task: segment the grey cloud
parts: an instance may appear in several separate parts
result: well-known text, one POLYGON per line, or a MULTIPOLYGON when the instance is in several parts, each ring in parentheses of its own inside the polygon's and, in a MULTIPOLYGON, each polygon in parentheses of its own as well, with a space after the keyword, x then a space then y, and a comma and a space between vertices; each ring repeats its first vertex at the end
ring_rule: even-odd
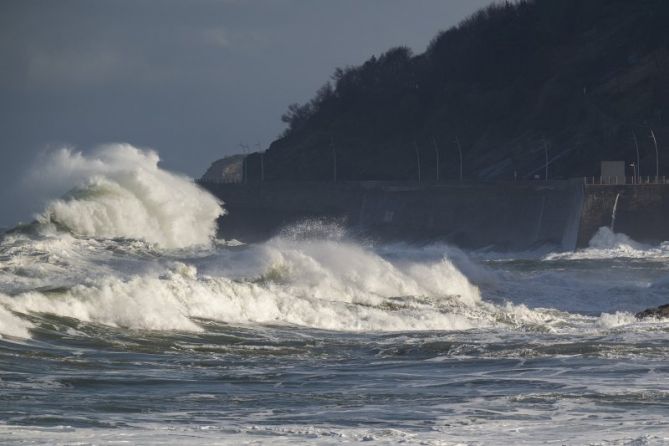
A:
POLYGON ((78 51, 46 52, 35 52, 31 57, 28 63, 27 80, 30 84, 43 85, 50 84, 56 86, 63 84, 75 84, 81 86, 98 83, 106 83, 130 74, 133 68, 129 68, 129 60, 119 53, 114 51, 96 50, 90 50, 85 52, 78 51))
POLYGON ((223 27, 212 27, 203 29, 200 33, 203 43, 210 45, 223 48, 229 48, 231 45, 231 40, 228 31, 223 27))
MULTIPOLYGON (((36 0, 5 0, 0 3, 0 146, 4 160, 0 165, 0 207, 13 210, 18 204, 14 186, 37 152, 50 144, 68 143, 84 150, 100 143, 120 141, 158 149, 166 167, 195 176, 201 174, 212 160, 238 150, 239 143, 268 145, 283 129, 280 117, 290 103, 307 101, 338 67, 356 64, 395 45, 406 44, 421 53, 435 33, 452 25, 491 0, 313 0, 114 0, 62 0, 53 2, 36 0)), ((0 226, 11 224, 22 211, 0 213, 0 226)))

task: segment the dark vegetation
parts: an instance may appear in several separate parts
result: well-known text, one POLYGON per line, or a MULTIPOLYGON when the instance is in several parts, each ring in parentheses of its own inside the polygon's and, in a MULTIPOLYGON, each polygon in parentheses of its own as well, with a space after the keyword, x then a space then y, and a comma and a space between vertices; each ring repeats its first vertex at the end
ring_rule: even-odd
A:
MULTIPOLYGON (((264 180, 332 180, 336 156, 338 180, 417 180, 420 162, 422 181, 447 181, 459 178, 459 158, 456 139, 462 144, 464 179, 499 180, 543 177, 547 151, 550 178, 598 175, 600 160, 636 160, 634 134, 638 139, 642 175, 655 175, 655 150, 649 135, 652 126, 660 145, 660 175, 669 173, 669 0, 532 0, 497 4, 480 11, 452 29, 438 34, 423 54, 413 55, 408 48, 397 47, 356 67, 339 68, 308 104, 292 105, 281 119, 288 124, 285 132, 263 156, 264 180)), ((247 157, 247 177, 251 181, 260 179, 260 154, 247 157)))

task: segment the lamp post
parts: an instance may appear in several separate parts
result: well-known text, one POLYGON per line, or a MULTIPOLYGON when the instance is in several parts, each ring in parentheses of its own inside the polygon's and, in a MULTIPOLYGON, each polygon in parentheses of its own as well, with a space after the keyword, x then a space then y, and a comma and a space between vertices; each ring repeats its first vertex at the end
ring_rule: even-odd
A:
POLYGON ((245 185, 248 181, 248 149, 249 149, 248 145, 244 144, 245 143, 240 143, 239 146, 244 154, 242 166, 242 181, 245 185))
POLYGON ((543 142, 543 145, 545 153, 545 182, 548 182, 548 167, 549 163, 548 156, 548 144, 546 140, 544 138, 543 142))
POLYGON ((633 138, 635 146, 636 152, 636 167, 635 169, 636 173, 635 182, 639 184, 640 174, 640 159, 638 141, 637 137, 635 132, 633 132, 633 138))
POLYGON ((337 157, 336 150, 333 137, 331 137, 330 147, 332 152, 333 162, 333 182, 337 183, 337 157))
POLYGON ((260 159, 260 183, 264 182, 264 153, 261 149, 261 144, 258 142, 256 145, 257 152, 259 153, 260 159))
POLYGON ((631 167, 633 171, 632 182, 632 184, 636 184, 637 180, 637 165, 634 163, 636 162, 633 162, 629 164, 629 167, 631 167))
POLYGON ((653 139, 656 155, 656 183, 659 182, 659 153, 657 141, 656 137, 652 128, 650 128, 650 134, 652 141, 653 139))

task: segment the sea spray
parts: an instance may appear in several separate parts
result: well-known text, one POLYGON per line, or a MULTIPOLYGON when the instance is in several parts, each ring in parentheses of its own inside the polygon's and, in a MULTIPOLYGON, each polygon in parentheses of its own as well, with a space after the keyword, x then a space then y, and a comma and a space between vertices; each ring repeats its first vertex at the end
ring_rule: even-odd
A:
POLYGON ((613 232, 609 227, 604 226, 599 228, 589 243, 588 247, 574 252, 552 253, 544 256, 544 260, 612 259, 617 258, 664 258, 669 257, 669 242, 663 242, 658 245, 653 246, 637 242, 625 234, 613 232))
POLYGON ((618 193, 615 198, 614 203, 612 210, 612 214, 611 218, 610 229, 613 233, 615 230, 615 225, 617 213, 617 210, 620 197, 621 193, 618 193))
MULTIPOLYGON (((231 444, 259 441, 296 445, 375 440, 378 444, 456 442, 475 434, 486 443, 533 444, 538 442, 627 444, 631 441, 660 444, 666 433, 668 333, 666 320, 637 321, 634 312, 666 302, 666 261, 643 257, 669 256, 667 246, 645 247, 605 228, 581 255, 604 257, 590 260, 562 260, 476 257, 446 245, 384 245, 354 241, 334 222, 314 220, 291 226, 269 242, 243 245, 218 241, 195 247, 171 225, 156 225, 157 239, 133 226, 156 216, 182 224, 184 215, 151 208, 154 190, 142 190, 136 180, 149 175, 121 162, 94 162, 95 157, 68 153, 74 173, 59 172, 66 197, 51 202, 41 222, 14 229, 0 237, 0 359, 2 396, 0 438, 27 443, 104 442, 122 437, 132 443, 227 442, 231 444), (120 219, 98 221, 93 217, 126 211, 120 219), (646 408, 642 425, 634 407, 646 408), (433 432, 425 439, 426 424, 433 432), (89 161, 95 168, 80 169, 89 161), (639 259, 611 258, 634 255, 639 259)), ((194 229, 210 236, 197 222, 194 229)))
POLYGON ((581 321, 573 315, 549 309, 532 308, 498 300, 498 304, 482 301, 479 289, 470 279, 490 290, 498 289, 503 278, 468 259, 464 252, 442 245, 419 247, 392 245, 377 247, 365 246, 342 237, 311 238, 297 237, 292 231, 289 237, 280 236, 264 243, 231 249, 224 245, 184 259, 179 252, 153 252, 147 245, 130 240, 84 239, 60 232, 37 240, 8 237, 0 246, 1 250, 17 262, 4 264, 0 284, 6 290, 13 286, 12 296, 0 296, 5 318, 13 322, 8 329, 0 327, 0 332, 14 336, 27 333, 32 324, 17 325, 30 313, 33 324, 40 314, 51 314, 114 327, 148 330, 203 331, 203 320, 234 324, 290 325, 338 331, 453 331, 500 326, 540 332, 569 330, 576 324, 581 331, 594 322, 581 321))
POLYGON ((164 170, 158 166, 159 158, 155 152, 139 149, 126 144, 115 144, 102 147, 89 155, 67 149, 62 149, 50 154, 42 166, 32 173, 31 178, 43 186, 48 186, 55 190, 68 191, 66 195, 49 203, 45 211, 36 218, 44 226, 54 225, 77 235, 98 238, 126 238, 146 241, 165 249, 176 249, 208 244, 216 233, 216 220, 224 211, 218 201, 187 178, 164 170))
POLYGON ((18 313, 48 313, 106 325, 139 329, 201 331, 196 319, 207 319, 231 323, 257 323, 290 324, 325 329, 350 331, 459 330, 490 325, 491 320, 480 319, 476 306, 481 302, 478 290, 445 258, 432 262, 405 262, 395 265, 370 250, 351 243, 326 240, 301 241, 278 238, 262 245, 248 247, 242 255, 236 252, 237 274, 231 274, 226 265, 228 259, 219 257, 213 265, 199 272, 194 265, 174 261, 164 270, 150 270, 141 274, 119 275, 105 274, 69 288, 50 291, 30 291, 10 297, 0 297, 0 304, 18 313), (247 265, 246 279, 234 278, 241 274, 243 265, 247 265))
MULTIPOLYGON (((15 315, 9 310, 7 308, 0 304, 0 339, 8 336, 12 337, 25 338, 29 337, 29 328, 34 327, 30 322, 15 315)), ((10 299, 7 296, 0 294, 0 300, 10 299)))
MULTIPOLYGON (((158 154, 125 145, 112 145, 87 155, 64 149, 54 153, 39 174, 41 182, 69 191, 64 197, 51 201, 38 219, 41 230, 36 234, 11 233, 0 241, 0 288, 3 326, 0 331, 11 336, 25 335, 42 313, 74 318, 80 321, 136 329, 202 331, 202 319, 235 324, 285 324, 329 330, 366 331, 459 330, 499 326, 544 331, 567 329, 581 319, 567 313, 508 303, 498 283, 507 280, 473 261, 463 252, 441 244, 420 247, 397 244, 377 247, 352 241, 335 221, 307 221, 287 229, 270 241, 237 249, 208 243, 215 233, 216 218, 224 212, 217 201, 189 180, 158 168, 158 154), (497 305, 482 300, 478 285, 483 286, 495 296, 497 305), (207 244, 201 255, 171 250, 207 244), (28 324, 24 315, 32 314, 28 324)), ((589 249, 609 250, 633 243, 603 227, 589 249)))

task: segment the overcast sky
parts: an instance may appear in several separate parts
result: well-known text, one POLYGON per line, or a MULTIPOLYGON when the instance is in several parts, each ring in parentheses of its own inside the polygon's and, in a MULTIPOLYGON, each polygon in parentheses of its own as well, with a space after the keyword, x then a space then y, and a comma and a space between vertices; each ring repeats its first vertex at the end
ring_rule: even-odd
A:
POLYGON ((239 143, 265 148, 284 129, 280 117, 290 103, 307 101, 338 67, 357 64, 394 46, 405 45, 420 54, 438 31, 449 28, 491 0, 74 0, 1 0, 0 5, 0 201, 0 226, 11 225, 29 211, 36 212, 35 204, 22 202, 18 183, 40 151, 68 144, 84 151, 105 142, 125 142, 159 151, 164 166, 198 178, 213 160, 239 150, 239 143))

